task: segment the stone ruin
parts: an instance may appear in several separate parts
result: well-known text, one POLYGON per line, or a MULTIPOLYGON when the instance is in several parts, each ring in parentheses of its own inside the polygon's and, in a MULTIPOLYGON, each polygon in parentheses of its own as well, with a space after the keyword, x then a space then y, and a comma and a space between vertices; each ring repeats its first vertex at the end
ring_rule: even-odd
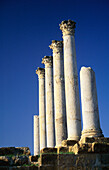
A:
POLYGON ((34 142, 35 140, 34 147, 34 154, 37 155, 41 149, 45 148, 62 146, 62 142, 64 142, 64 140, 71 141, 75 142, 81 140, 86 137, 103 137, 102 131, 100 127, 99 114, 98 106, 96 85, 95 74, 91 67, 82 67, 80 73, 81 95, 82 110, 83 124, 83 129, 81 134, 81 125, 80 104, 79 91, 78 78, 76 57, 75 40, 75 35, 74 37, 75 29, 75 22, 70 20, 66 21, 62 21, 60 25, 63 35, 63 41, 59 41, 53 40, 49 47, 53 50, 53 56, 45 56, 42 60, 42 62, 45 66, 45 68, 38 68, 35 73, 38 74, 39 82, 39 116, 34 116, 34 142), (64 50, 64 56, 63 53, 63 48, 64 50))
POLYGON ((79 89, 77 67, 76 55, 75 42, 75 27, 76 23, 71 20, 66 21, 62 21, 60 25, 63 35, 63 41, 53 40, 49 47, 53 52, 53 56, 45 56, 42 60, 42 62, 45 66, 45 68, 39 68, 35 71, 39 79, 39 116, 37 115, 34 116, 34 155, 40 154, 40 159, 39 164, 46 169, 51 167, 52 170, 54 166, 57 169, 69 169, 84 168, 90 167, 90 169, 98 167, 109 167, 109 138, 104 138, 100 125, 98 104, 95 73, 91 67, 82 67, 80 71, 80 78, 81 100, 82 108, 83 128, 81 132, 80 98, 79 95, 79 89))
POLYGON ((15 169, 24 170, 80 170, 93 170, 109 169, 109 138, 105 138, 100 127, 99 114, 97 95, 95 74, 91 67, 82 67, 80 71, 80 81, 82 112, 83 124, 83 128, 81 132, 81 128, 80 101, 76 57, 75 40, 75 28, 76 22, 69 20, 68 21, 64 21, 60 24, 60 28, 63 34, 63 41, 59 41, 53 40, 49 47, 53 50, 53 56, 45 56, 42 60, 42 62, 45 66, 45 68, 38 68, 35 73, 38 74, 39 82, 39 116, 37 115, 34 116, 34 156, 31 156, 29 148, 0 148, 0 169, 3 170, 17 170, 15 169), (14 156, 10 157, 5 153, 14 153, 14 156))

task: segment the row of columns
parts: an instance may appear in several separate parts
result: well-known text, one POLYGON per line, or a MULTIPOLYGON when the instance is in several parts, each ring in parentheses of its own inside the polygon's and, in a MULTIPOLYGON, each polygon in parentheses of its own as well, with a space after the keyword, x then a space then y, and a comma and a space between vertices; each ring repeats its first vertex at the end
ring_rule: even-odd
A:
MULTIPOLYGON (((70 20, 64 21, 60 24, 60 29, 62 30, 64 43, 61 41, 57 41, 53 40, 51 45, 49 46, 53 51, 53 56, 46 56, 41 60, 45 65, 45 69, 39 68, 36 70, 36 74, 38 74, 39 80, 39 109, 40 131, 40 150, 45 147, 52 147, 57 146, 55 147, 61 146, 61 142, 66 139, 69 140, 74 140, 79 141, 81 134, 81 119, 80 112, 79 89, 78 80, 77 67, 76 58, 75 39, 74 35, 75 29, 75 22, 70 20), (64 45, 64 58, 63 55, 63 43, 64 45), (55 136, 56 138, 56 145, 55 142, 55 136), (63 81, 65 76, 65 82, 63 81), (46 138, 47 140, 47 146, 46 143, 46 138), (66 122, 67 119, 67 124, 66 122)), ((99 117, 97 98, 96 86, 94 73, 92 69, 83 67, 80 72, 81 94, 82 108, 83 122, 83 126, 82 137, 87 136, 102 136, 102 132, 100 128, 99 117)))

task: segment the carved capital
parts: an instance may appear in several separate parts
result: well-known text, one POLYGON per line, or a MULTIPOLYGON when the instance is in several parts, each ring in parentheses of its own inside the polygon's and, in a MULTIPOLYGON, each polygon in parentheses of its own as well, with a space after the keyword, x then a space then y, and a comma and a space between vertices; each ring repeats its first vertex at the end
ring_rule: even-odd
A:
POLYGON ((65 21, 62 21, 60 25, 60 29, 62 30, 63 36, 68 35, 74 35, 75 31, 75 29, 76 25, 75 27, 76 24, 77 23, 71 20, 67 20, 69 21, 63 20, 65 21))
POLYGON ((44 58, 42 58, 42 63, 45 64, 45 67, 52 67, 53 65, 53 56, 44 56, 44 58))
POLYGON ((36 69, 36 74, 37 74, 39 78, 44 78, 45 76, 45 69, 44 68, 40 68, 38 67, 37 71, 36 69))
POLYGON ((52 42, 50 46, 49 46, 51 50, 52 48, 53 52, 62 52, 63 46, 63 41, 60 41, 52 40, 52 42))

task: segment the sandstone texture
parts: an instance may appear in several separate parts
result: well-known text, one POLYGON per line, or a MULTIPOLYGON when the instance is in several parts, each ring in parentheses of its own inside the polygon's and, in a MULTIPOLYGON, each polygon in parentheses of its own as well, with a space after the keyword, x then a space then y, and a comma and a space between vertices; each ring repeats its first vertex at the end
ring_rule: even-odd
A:
MULTIPOLYGON (((108 139, 98 138, 87 138, 83 140, 86 141, 90 141, 90 143, 83 143, 80 141, 75 144, 73 143, 69 145, 71 146, 52 148, 43 148, 40 153, 40 155, 36 155, 36 156, 20 154, 21 155, 7 155, 4 153, 5 156, 0 156, 0 170, 48 170, 100 170, 104 170, 109 169, 109 146, 108 139)), ((4 148, 8 150, 10 149, 8 148, 4 148)))
POLYGON ((30 151, 29 147, 15 147, 17 148, 13 147, 4 147, 0 148, 0 156, 11 155, 22 155, 20 154, 30 155, 30 151))

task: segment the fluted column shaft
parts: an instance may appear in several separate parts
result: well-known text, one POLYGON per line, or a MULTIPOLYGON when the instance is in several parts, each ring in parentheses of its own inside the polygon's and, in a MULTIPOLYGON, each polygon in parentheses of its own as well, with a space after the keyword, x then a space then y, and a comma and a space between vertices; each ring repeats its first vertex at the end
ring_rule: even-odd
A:
POLYGON ((54 143, 55 141, 54 136, 55 138, 54 123, 54 95, 53 80, 53 57, 51 56, 45 56, 42 61, 43 64, 44 62, 45 66, 45 79, 46 95, 46 122, 47 138, 47 147, 54 147, 55 143, 54 143))
POLYGON ((61 41, 52 41, 52 44, 49 46, 52 50, 53 48, 53 62, 54 78, 54 91, 55 107, 55 124, 56 140, 56 146, 61 146, 62 141, 66 139, 67 138, 66 133, 66 114, 65 95, 64 78, 64 69, 63 52, 63 42, 61 41))
POLYGON ((61 29, 63 33, 64 45, 64 60, 65 78, 65 85, 66 103, 67 119, 68 135, 68 140, 79 140, 81 132, 81 123, 80 108, 79 93, 78 80, 77 67, 76 58, 75 41, 74 34, 75 22, 70 20, 66 21, 63 21, 60 25, 60 29, 61 29))
POLYGON ((39 68, 36 70, 36 74, 38 74, 39 80, 39 115, 40 131, 40 151, 41 149, 46 147, 46 112, 45 97, 45 69, 41 68, 39 68))
POLYGON ((89 67, 82 67, 80 73, 81 92, 82 109, 83 125, 82 137, 80 138, 87 137, 97 137, 102 136, 102 132, 100 127, 99 114, 98 105, 97 94, 96 85, 95 74, 93 70, 89 67))
POLYGON ((39 155, 40 151, 40 146, 39 133, 39 116, 35 115, 34 116, 34 155, 39 155))

